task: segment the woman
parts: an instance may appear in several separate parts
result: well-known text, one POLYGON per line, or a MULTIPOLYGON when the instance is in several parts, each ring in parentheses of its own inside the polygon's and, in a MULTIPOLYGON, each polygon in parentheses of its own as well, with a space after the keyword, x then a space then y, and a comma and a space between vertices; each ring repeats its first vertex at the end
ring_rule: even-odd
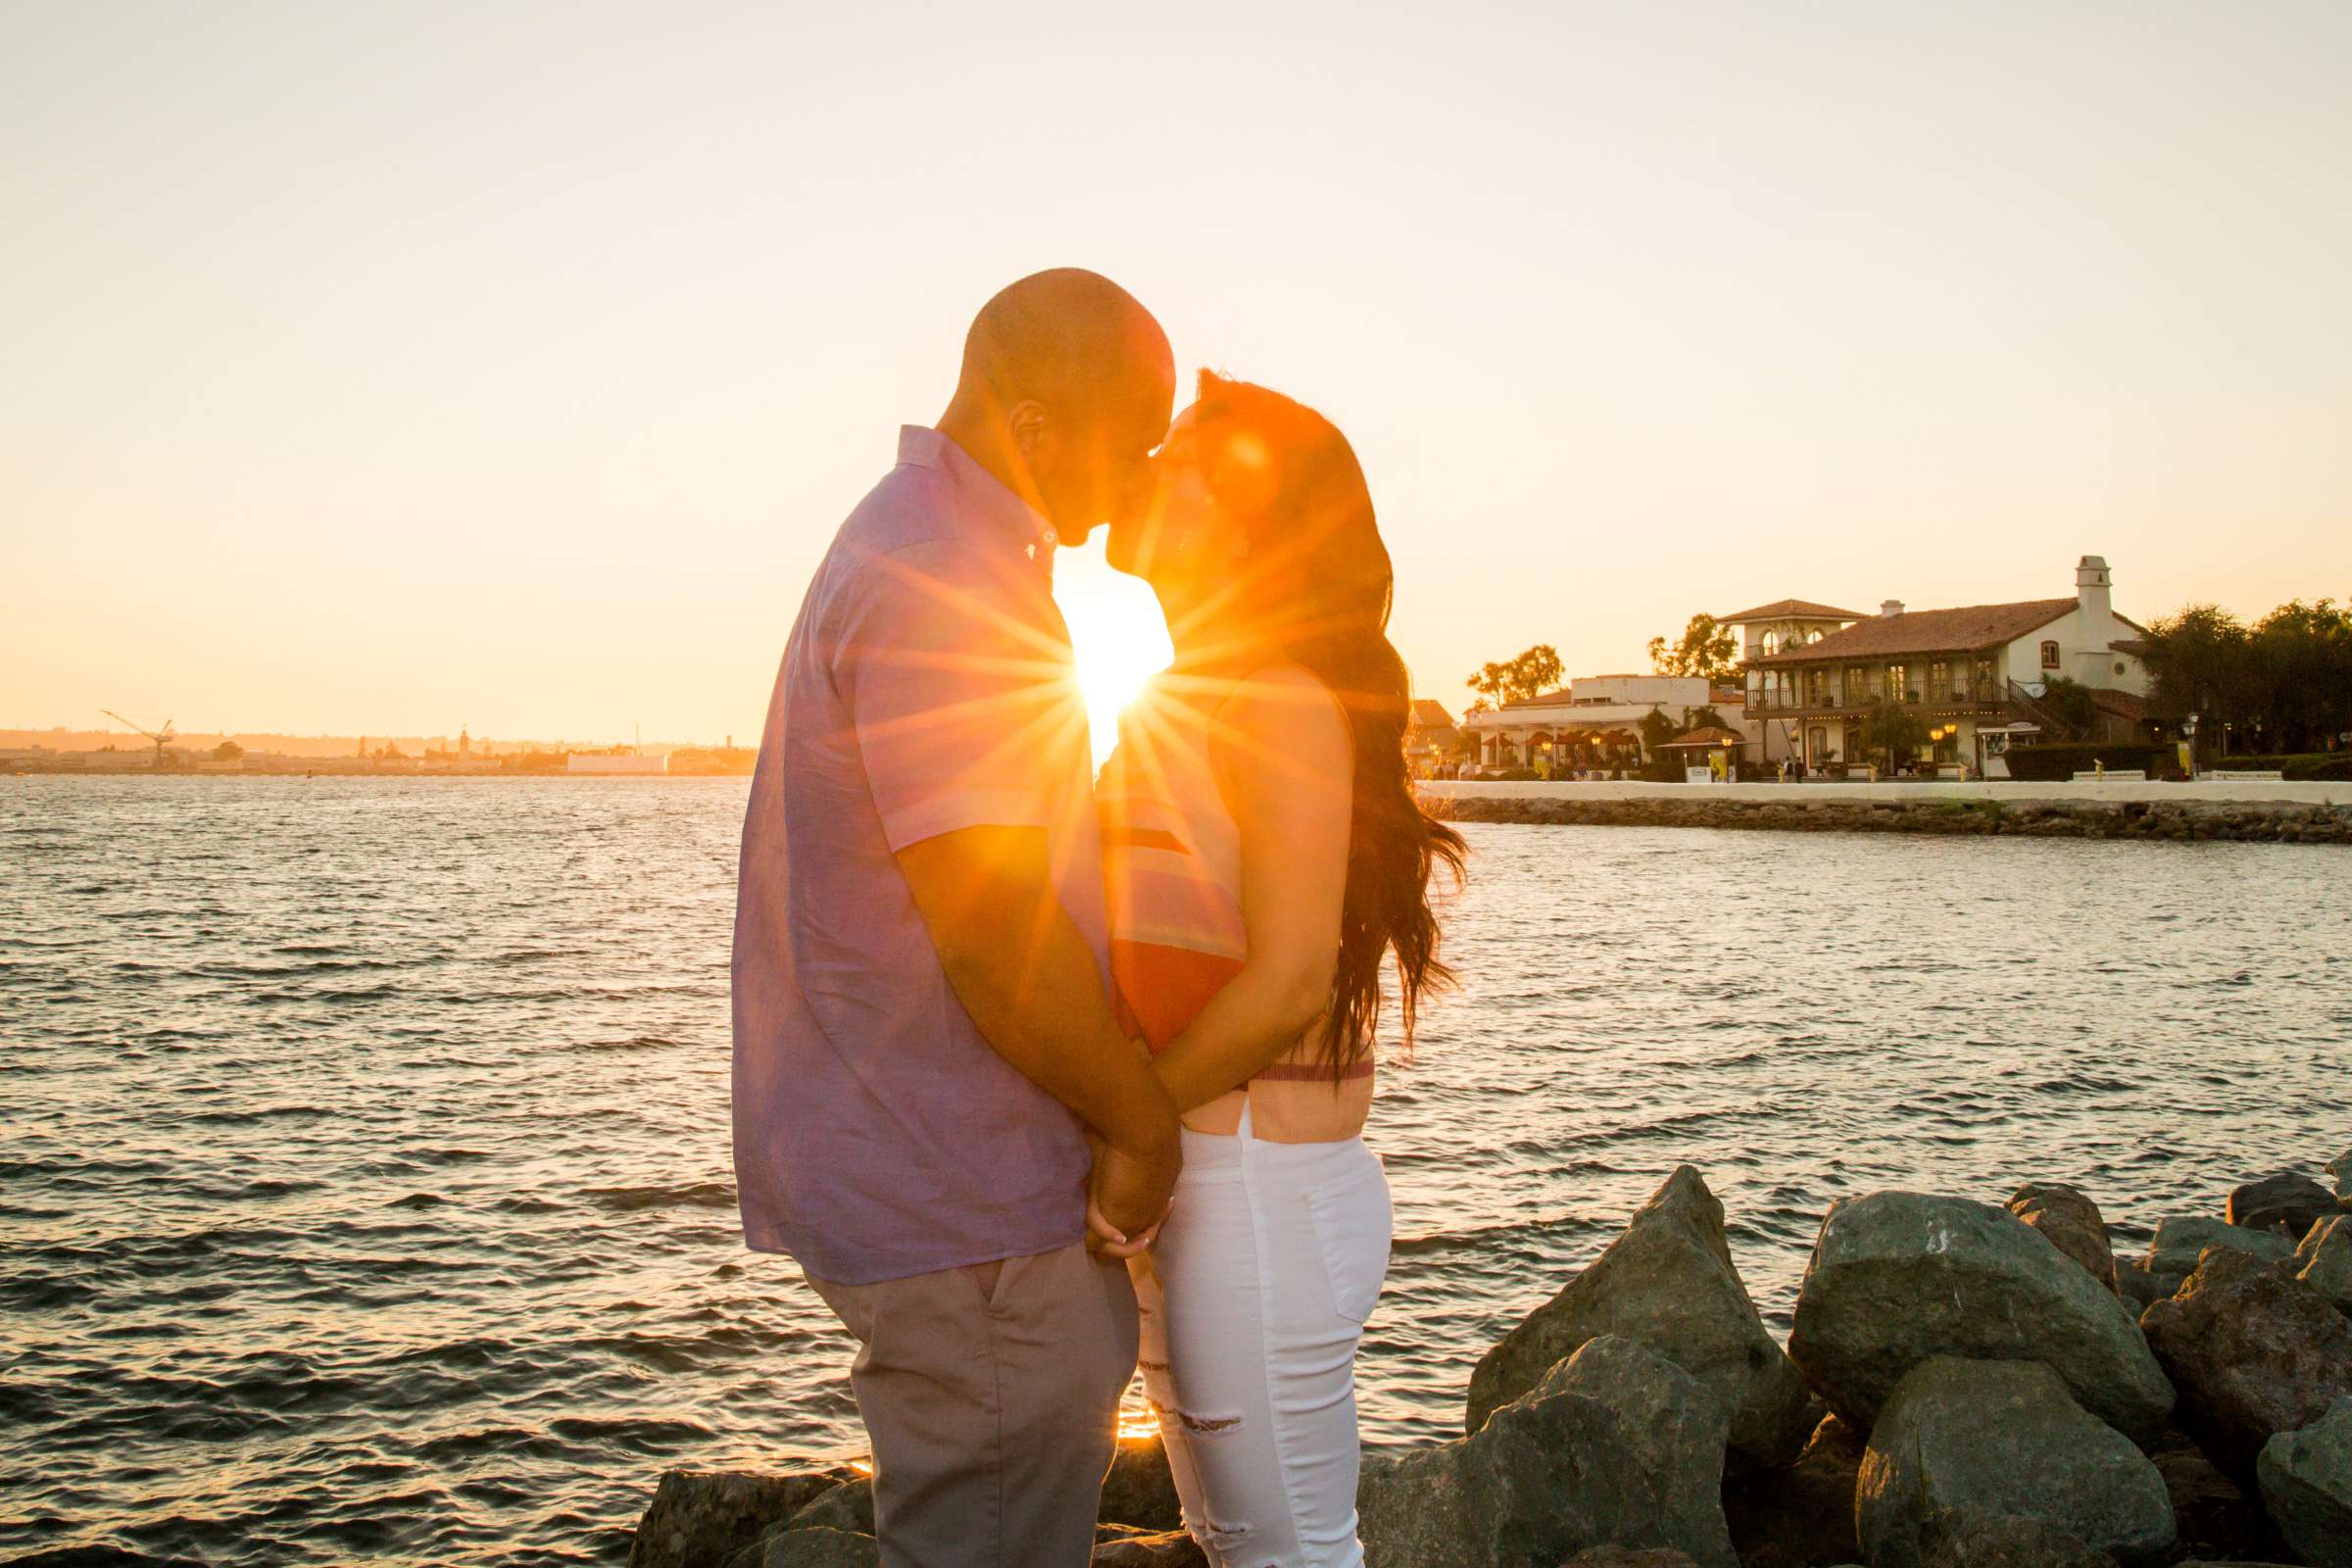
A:
MULTIPOLYGON (((1101 782, 1114 976, 1183 1121, 1184 1171, 1153 1250, 1131 1257, 1143 1317, 1142 1367, 1191 1530, 1214 1566, 1358 1565, 1353 1352, 1388 1267, 1391 1210, 1384 1170, 1359 1137, 1371 1102, 1383 957, 1396 954, 1397 1012, 1408 1044, 1424 993, 1448 981, 1426 893, 1435 861, 1460 872, 1464 842, 1415 804, 1402 752, 1410 696, 1405 668, 1386 635, 1393 575, 1362 473, 1348 441, 1321 416, 1276 393, 1202 372, 1198 402, 1177 418, 1160 453, 1153 505, 1109 534, 1108 561, 1151 584, 1166 615, 1176 660, 1131 707, 1101 782)), ((1114 1252, 1137 1251, 1095 1214, 1090 1217, 1114 1252)))

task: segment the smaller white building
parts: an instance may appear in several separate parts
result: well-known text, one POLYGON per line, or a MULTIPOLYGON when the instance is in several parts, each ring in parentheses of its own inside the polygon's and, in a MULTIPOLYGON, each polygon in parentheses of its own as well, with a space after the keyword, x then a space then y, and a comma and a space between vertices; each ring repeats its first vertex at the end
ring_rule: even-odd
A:
POLYGON ((1478 766, 1495 770, 1528 769, 1558 778, 1592 770, 1613 771, 1642 766, 1649 759, 1642 737, 1641 723, 1655 710, 1663 712, 1679 734, 1692 727, 1693 716, 1710 708, 1729 724, 1740 724, 1740 693, 1716 689, 1705 677, 1633 674, 1604 674, 1578 678, 1564 688, 1495 710, 1468 714, 1460 727, 1475 742, 1478 766))

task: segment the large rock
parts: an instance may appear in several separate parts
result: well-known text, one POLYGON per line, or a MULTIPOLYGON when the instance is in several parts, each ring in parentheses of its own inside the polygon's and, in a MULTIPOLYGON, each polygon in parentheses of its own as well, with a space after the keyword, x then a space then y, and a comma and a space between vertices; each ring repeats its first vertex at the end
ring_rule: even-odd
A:
POLYGON ((1823 1418, 1796 1463, 1783 1470, 1752 1473, 1726 1481, 1725 1509, 1734 1544, 1743 1568, 1814 1568, 1855 1561, 1861 1552, 1855 1532, 1856 1481, 1865 1446, 1864 1435, 1835 1414, 1823 1418))
POLYGON ((2135 1315, 2147 1305, 2170 1295, 2173 1289, 2177 1289, 2179 1281, 2163 1282, 2150 1272, 2143 1262, 2129 1258, 2118 1258, 2116 1265, 2116 1286, 2118 1294, 2135 1315))
POLYGON ((2152 1439, 2162 1428, 2174 1395, 2122 1301, 2037 1233, 2002 1208, 1959 1199, 1885 1191, 1831 1205, 1800 1289, 1788 1352, 1834 1409, 1866 1431, 1897 1382, 1915 1366, 1939 1354, 1984 1359, 2036 1359, 2050 1364, 2082 1405, 2131 1437, 2152 1439))
POLYGON ((2336 1214, 2319 1221, 2305 1237, 2295 1253, 2299 1268, 2298 1277, 2347 1315, 2352 1315, 2352 1215, 2336 1214))
POLYGON ((2225 1471, 2243 1483, 2252 1478, 2258 1452, 2276 1433, 2295 1431, 2320 1419, 2334 1399, 2352 1395, 2352 1325, 2312 1287, 2241 1251, 2213 1247, 2176 1296, 2148 1306, 2140 1322, 2150 1346, 2180 1393, 2179 1423, 2225 1471))
POLYGON ((1103 1484, 1098 1515, 1099 1521, 1135 1527, 1148 1535, 1181 1529, 1181 1506, 1160 1438, 1155 1432, 1150 1436, 1119 1441, 1103 1484))
POLYGON ((1969 1517, 2033 1521, 2060 1529, 2083 1544, 2129 1563, 2156 1561, 2173 1546, 2177 1531, 2163 1477, 2132 1442, 2079 1406, 2056 1372, 2039 1361, 1975 1361, 1940 1356, 1917 1366, 1897 1385, 1872 1432, 1857 1481, 1856 1528, 1871 1568, 1917 1568, 1929 1559, 1939 1518, 1955 1510, 1969 1517))
POLYGON ((2352 1211, 2352 1150, 2326 1163, 2324 1169, 2331 1178, 2333 1196, 2339 1209, 2352 1211))
POLYGON ((855 1473, 841 1467, 778 1474, 673 1469, 662 1474, 655 1495, 635 1530, 629 1561, 632 1568, 717 1568, 760 1538, 764 1530, 785 1520, 855 1473))
POLYGON ((1693 1561, 1687 1553, 1664 1547, 1635 1548, 1616 1546, 1601 1546, 1583 1551, 1561 1564, 1559 1568, 1697 1568, 1693 1561))
POLYGON ((2229 1197, 2225 1215, 2230 1223, 2258 1231, 2278 1233, 2292 1240, 2301 1238, 2317 1219, 2337 1209, 2334 1194, 2299 1171, 2282 1171, 2236 1187, 2229 1197))
POLYGON ((880 1568, 881 1560, 875 1538, 823 1527, 774 1532, 752 1551, 736 1558, 731 1568, 880 1568))
POLYGON ((1922 1531, 1920 1568, 2117 1568, 2117 1559, 2086 1544, 2062 1527, 2039 1520, 1971 1509, 1948 1509, 1933 1517, 1922 1531))
POLYGON ((786 1526, 787 1530, 830 1529, 853 1534, 873 1535, 875 1531, 871 1477, 853 1475, 821 1494, 790 1518, 786 1526))
POLYGON ((2293 1255, 2293 1244, 2277 1233, 2258 1231, 2210 1218, 2178 1216, 2160 1220, 2144 1265, 2165 1298, 2177 1292, 2206 1249, 2219 1246, 2242 1251, 2268 1262, 2280 1262, 2293 1255))
POLYGON ((1583 1550, 1604 1545, 1672 1547, 1690 1555, 1700 1568, 1734 1568, 1736 1562, 1719 1495, 1728 1414, 1718 1396, 1673 1363, 1626 1339, 1608 1335, 1587 1343, 1526 1395, 1494 1412, 1475 1434, 1433 1447, 1365 1458, 1357 1497, 1366 1568, 1547 1568, 1583 1550))
POLYGON ((2259 1485, 2266 1507, 2294 1552, 2316 1568, 2352 1568, 2352 1397, 2335 1400, 2323 1419, 2298 1431, 2275 1435, 2261 1451, 2258 1462, 2259 1485))
POLYGON ((1613 1334, 1646 1345, 1714 1391, 1731 1412, 1730 1445, 1741 1461, 1767 1467, 1788 1464, 1798 1454, 1812 1425, 1803 1379, 1766 1329, 1731 1260, 1725 1237, 1723 1209, 1695 1169, 1678 1166, 1602 1254, 1488 1351, 1471 1375, 1465 1430, 1475 1434, 1494 1411, 1535 1387, 1550 1367, 1592 1339, 1613 1334))
POLYGON ((2005 1203, 2009 1211, 2049 1239, 2060 1251, 2083 1267, 2092 1277, 2111 1291, 2117 1290, 2116 1263, 2108 1232, 2098 1205, 2078 1188, 2065 1183, 2029 1183, 2017 1189, 2005 1203))

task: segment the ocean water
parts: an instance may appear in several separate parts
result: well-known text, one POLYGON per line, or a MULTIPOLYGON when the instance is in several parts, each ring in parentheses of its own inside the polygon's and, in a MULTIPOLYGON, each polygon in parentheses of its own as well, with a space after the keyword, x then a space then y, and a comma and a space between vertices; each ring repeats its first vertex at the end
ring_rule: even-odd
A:
MULTIPOLYGON (((553 1563, 624 1559, 627 1532, 664 1465, 772 1465, 857 1446, 846 1342, 787 1261, 741 1250, 727 1152, 727 948, 741 780, 0 779, 0 1559, 80 1547, 65 1561, 553 1563)), ((2026 1178, 2081 1182, 2129 1240, 2172 1212, 2215 1213, 2234 1180, 2352 1148, 2352 857, 2333 849, 1473 826, 1474 879, 1447 917, 1462 991, 1434 1011, 1411 1062, 1388 1054, 1371 1133, 1396 1190, 1396 1260, 1360 1362, 1366 1439, 1399 1445, 1452 1436, 1476 1356, 1592 1255, 1677 1162, 1698 1165, 1729 1209, 1733 1251, 1762 1310, 1783 1334, 1819 1215, 1835 1197, 1892 1185, 1998 1200, 2026 1178)))

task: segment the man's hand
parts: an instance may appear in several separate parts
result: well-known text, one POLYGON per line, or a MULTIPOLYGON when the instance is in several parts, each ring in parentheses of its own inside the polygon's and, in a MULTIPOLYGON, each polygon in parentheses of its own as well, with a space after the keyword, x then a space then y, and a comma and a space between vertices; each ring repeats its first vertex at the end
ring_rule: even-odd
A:
POLYGON ((1136 1155, 1106 1145, 1099 1145, 1090 1180, 1087 1215, 1089 1250, 1101 1255, 1124 1260, 1150 1249, 1170 1209, 1172 1189, 1181 1164, 1181 1154, 1174 1146, 1161 1154, 1136 1155))

